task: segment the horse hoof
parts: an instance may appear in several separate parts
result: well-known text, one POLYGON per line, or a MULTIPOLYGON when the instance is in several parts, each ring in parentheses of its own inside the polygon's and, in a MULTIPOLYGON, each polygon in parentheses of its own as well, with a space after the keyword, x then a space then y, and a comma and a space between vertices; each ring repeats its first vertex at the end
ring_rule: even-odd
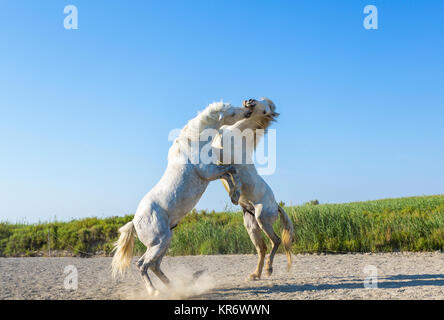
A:
POLYGON ((247 100, 244 100, 243 102, 243 106, 246 108, 254 108, 257 102, 255 99, 251 99, 247 100))
POLYGON ((197 279, 203 275, 206 270, 205 269, 203 270, 197 271, 193 273, 192 277, 194 278, 192 279, 197 279))
POLYGON ((257 275, 253 273, 254 274, 249 275, 248 280, 251 281, 256 281, 260 279, 260 276, 257 275))
POLYGON ((271 276, 273 271, 273 268, 272 267, 267 269, 266 268, 265 272, 267 276, 271 276))
POLYGON ((234 205, 238 205, 239 201, 240 195, 238 191, 234 191, 231 197, 231 201, 234 205))
POLYGON ((155 297, 160 295, 160 292, 156 289, 150 289, 152 290, 148 290, 148 295, 151 296, 155 297))

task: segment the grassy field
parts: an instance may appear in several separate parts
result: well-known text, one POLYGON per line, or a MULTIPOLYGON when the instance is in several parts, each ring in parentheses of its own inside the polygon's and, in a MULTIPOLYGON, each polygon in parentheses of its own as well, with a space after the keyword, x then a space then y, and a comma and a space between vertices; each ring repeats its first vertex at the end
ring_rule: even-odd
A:
MULTIPOLYGON (((444 249, 444 195, 389 199, 342 204, 310 204, 285 208, 293 222, 295 228, 293 253, 308 252, 379 252, 402 251, 432 251, 444 249)), ((113 217, 104 219, 92 218, 71 221, 33 224, 20 224, 0 223, 0 256, 23 256, 46 255, 48 251, 48 230, 51 250, 53 254, 86 256, 92 254, 110 255, 113 243, 118 235, 118 229, 133 218, 129 215, 122 217, 113 217)), ((174 231, 173 239, 168 254, 173 255, 224 254, 249 253, 256 253, 243 226, 242 212, 207 213, 194 211, 185 217, 174 231)), ((136 249, 138 254, 145 250, 143 245, 137 240, 136 249)), ((277 232, 281 226, 278 221, 275 226, 277 232)))

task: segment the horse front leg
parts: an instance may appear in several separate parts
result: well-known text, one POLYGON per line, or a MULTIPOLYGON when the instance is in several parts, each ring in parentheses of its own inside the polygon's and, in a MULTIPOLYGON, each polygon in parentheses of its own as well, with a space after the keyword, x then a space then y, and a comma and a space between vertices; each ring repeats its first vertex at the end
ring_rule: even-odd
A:
POLYGON ((241 192, 240 181, 241 180, 236 177, 237 181, 238 179, 238 184, 234 183, 234 179, 235 179, 232 174, 228 173, 225 173, 221 178, 226 189, 229 194, 231 200, 233 204, 238 205, 241 192))
POLYGON ((223 176, 228 173, 235 174, 236 170, 234 166, 232 165, 219 165, 211 163, 209 164, 202 164, 196 165, 196 171, 200 178, 209 182, 212 181, 219 179, 223 176))
POLYGON ((237 171, 234 165, 219 165, 210 163, 212 164, 201 164, 196 166, 197 173, 203 180, 210 181, 223 178, 226 174, 230 174, 233 178, 233 191, 231 195, 231 201, 237 205, 239 200, 241 187, 241 183, 237 173, 237 171))

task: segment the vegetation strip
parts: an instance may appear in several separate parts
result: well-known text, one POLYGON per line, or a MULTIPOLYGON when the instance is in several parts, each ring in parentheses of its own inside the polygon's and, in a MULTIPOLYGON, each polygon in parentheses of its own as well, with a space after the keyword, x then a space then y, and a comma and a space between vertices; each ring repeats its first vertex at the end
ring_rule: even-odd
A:
MULTIPOLYGON (((338 252, 381 252, 404 251, 435 251, 444 249, 444 195, 402 198, 340 204, 309 204, 284 208, 293 221, 295 230, 293 248, 293 253, 338 252)), ((33 256, 48 255, 48 232, 52 255, 66 256, 111 255, 112 246, 118 235, 118 229, 133 218, 131 214, 121 217, 80 219, 67 222, 58 222, 31 224, 22 224, 0 223, 0 256, 33 256)), ((174 230, 174 234, 168 255, 235 254, 256 253, 243 224, 242 212, 232 212, 211 213, 193 211, 184 218, 174 230)), ((137 240, 135 251, 139 254, 145 251, 144 246, 137 240)), ((281 229, 278 221, 275 225, 276 230, 281 229)))

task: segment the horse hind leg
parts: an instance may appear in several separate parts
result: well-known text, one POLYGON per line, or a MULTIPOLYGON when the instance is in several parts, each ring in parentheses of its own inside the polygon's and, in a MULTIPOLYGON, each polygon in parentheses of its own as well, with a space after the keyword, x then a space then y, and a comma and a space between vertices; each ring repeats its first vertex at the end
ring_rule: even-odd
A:
POLYGON ((156 265, 152 270, 161 281, 167 286, 171 285, 170 284, 170 280, 169 279, 163 272, 160 268, 160 266, 157 266, 157 263, 156 265))
POLYGON ((143 254, 137 262, 136 265, 139 270, 140 270, 143 264, 144 260, 144 258, 145 254, 143 254))
POLYGON ((272 249, 268 258, 265 265, 265 272, 267 276, 271 276, 273 269, 272 265, 274 257, 276 253, 281 242, 281 240, 274 231, 273 227, 273 223, 276 218, 275 215, 270 214, 266 211, 263 210, 262 204, 260 204, 255 206, 256 219, 260 227, 266 235, 270 240, 272 244, 272 249))
POLYGON ((258 224, 253 214, 244 208, 243 207, 244 215, 244 225, 256 249, 258 256, 258 260, 256 270, 249 276, 248 280, 256 280, 260 279, 264 263, 265 256, 267 248, 262 235, 260 226, 258 224))
POLYGON ((155 288, 148 274, 148 269, 151 269, 165 284, 165 282, 169 283, 169 279, 164 275, 160 268, 157 264, 158 259, 160 259, 168 247, 169 241, 162 241, 157 244, 153 246, 148 248, 146 252, 143 256, 143 261, 140 265, 140 259, 137 264, 149 295, 151 296, 155 296, 159 295, 159 291, 155 288))
POLYGON ((145 286, 149 296, 155 296, 159 295, 159 291, 155 288, 149 276, 148 275, 148 267, 141 266, 139 269, 141 276, 145 284, 145 286))
POLYGON ((137 266, 140 272, 142 278, 145 284, 145 286, 149 296, 155 296, 159 295, 159 291, 155 288, 148 274, 148 269, 149 265, 145 264, 145 262, 144 258, 150 249, 148 249, 146 253, 141 257, 137 263, 137 266))
MULTIPOLYGON (((148 269, 154 269, 156 274, 161 274, 158 272, 159 266, 155 266, 160 263, 161 259, 168 249, 172 235, 166 213, 156 208, 148 208, 144 216, 135 225, 139 240, 146 245, 147 250, 137 263, 137 266, 143 279, 149 295, 158 295, 159 293, 154 286, 148 274, 148 269)), ((166 277, 161 276, 161 280, 165 280, 166 277)))
POLYGON ((151 267, 151 269, 156 276, 168 287, 169 287, 170 283, 170 281, 168 277, 164 274, 160 267, 161 262, 168 246, 167 245, 164 251, 161 255, 151 267))

